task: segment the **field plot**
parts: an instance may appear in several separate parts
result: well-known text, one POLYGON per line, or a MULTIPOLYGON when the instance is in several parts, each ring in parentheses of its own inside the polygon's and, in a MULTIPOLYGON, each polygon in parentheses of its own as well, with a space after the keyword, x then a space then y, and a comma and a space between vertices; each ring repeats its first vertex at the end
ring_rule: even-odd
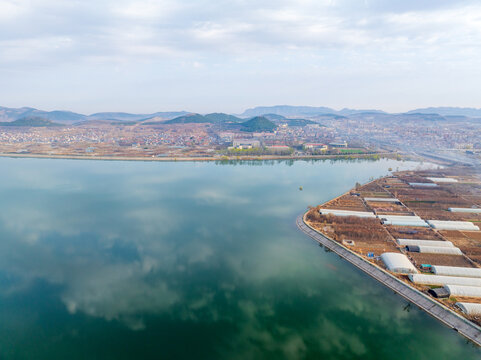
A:
POLYGON ((357 211, 369 211, 364 202, 359 196, 348 194, 333 200, 323 205, 323 208, 330 209, 348 210, 357 211))
POLYGON ((433 229, 429 228, 412 227, 398 226, 386 226, 386 228, 392 236, 393 238, 398 239, 417 239, 436 240, 440 240, 442 239, 433 229))
POLYGON ((453 266, 466 267, 473 267, 472 263, 463 256, 459 256, 438 254, 411 253, 410 252, 408 258, 411 258, 414 265, 420 268, 422 264, 435 265, 453 266))
MULTIPOLYGON (((402 172, 374 181, 362 186, 357 185, 352 191, 315 208, 311 208, 306 215, 306 222, 329 237, 376 264, 385 267, 379 256, 384 253, 389 252, 404 254, 419 272, 429 273, 431 265, 438 265, 471 268, 481 268, 481 231, 471 231, 461 230, 460 226, 466 227, 464 223, 458 225, 453 222, 469 222, 481 228, 481 214, 469 211, 465 212, 450 211, 449 208, 475 209, 481 207, 481 182, 471 168, 447 168, 438 170, 402 172), (460 254, 456 255, 441 254, 439 249, 424 248, 399 246, 395 239, 410 239, 414 241, 450 241, 451 252, 460 254), (344 213, 324 215, 320 215, 320 209, 360 211, 371 213, 371 218, 363 218, 363 213, 348 216, 344 213), (426 220, 454 221, 448 224, 435 222, 425 224, 426 220), (383 216, 393 215, 397 226, 387 224, 393 223, 383 216), (438 230, 439 226, 453 228, 453 230, 438 230), (420 224, 413 220, 420 216, 420 224), (418 186, 417 183, 434 185, 418 186)), ((411 283, 405 275, 395 274, 399 278, 426 293, 433 287, 411 283)), ((455 305, 456 297, 446 299, 437 299, 454 310, 460 312, 455 305)), ((470 316, 469 318, 481 325, 481 318, 470 316)), ((471 299, 467 302, 481 303, 481 298, 471 299)))

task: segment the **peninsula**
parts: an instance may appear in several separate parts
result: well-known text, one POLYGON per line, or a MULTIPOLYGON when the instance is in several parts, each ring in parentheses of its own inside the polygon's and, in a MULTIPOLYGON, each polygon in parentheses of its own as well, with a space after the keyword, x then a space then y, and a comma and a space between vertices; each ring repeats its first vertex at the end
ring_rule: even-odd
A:
POLYGON ((311 208, 298 221, 299 228, 321 244, 329 248, 447 325, 458 331, 476 344, 481 345, 481 259, 481 182, 473 167, 452 166, 444 169, 397 172, 364 185, 356 184, 355 188, 344 194, 323 204, 311 208))

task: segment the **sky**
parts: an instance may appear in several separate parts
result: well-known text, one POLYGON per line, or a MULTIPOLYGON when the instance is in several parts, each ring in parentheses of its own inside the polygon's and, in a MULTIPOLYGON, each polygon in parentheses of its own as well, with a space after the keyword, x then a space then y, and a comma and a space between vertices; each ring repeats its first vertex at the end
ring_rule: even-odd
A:
POLYGON ((0 0, 0 106, 15 107, 30 106, 45 110, 64 109, 86 114, 103 111, 121 111, 141 113, 160 111, 187 110, 204 113, 216 111, 239 113, 249 107, 281 104, 323 106, 335 108, 380 109, 395 112, 430 106, 481 107, 481 1, 415 0, 174 0, 0 0))

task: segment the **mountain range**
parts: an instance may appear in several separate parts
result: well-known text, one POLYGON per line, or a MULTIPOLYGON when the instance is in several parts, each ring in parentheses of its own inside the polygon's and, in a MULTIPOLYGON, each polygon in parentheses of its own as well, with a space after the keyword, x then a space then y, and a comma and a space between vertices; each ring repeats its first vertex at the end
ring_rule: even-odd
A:
POLYGON ((24 118, 35 117, 65 124, 72 124, 84 121, 99 120, 133 121, 137 121, 149 119, 155 117, 164 120, 168 120, 180 116, 190 114, 186 111, 170 112, 159 112, 151 114, 132 114, 120 112, 106 112, 87 115, 77 113, 69 111, 63 111, 59 110, 51 111, 44 111, 29 107, 15 108, 0 107, 0 122, 9 122, 24 118))
POLYGON ((184 111, 164 112, 158 112, 150 114, 135 114, 120 112, 104 112, 86 115, 69 111, 46 111, 28 107, 16 108, 0 107, 0 122, 10 122, 21 119, 30 118, 39 118, 62 124, 73 124, 88 121, 100 120, 125 121, 136 121, 166 123, 190 123, 194 122, 207 123, 239 123, 257 116, 262 116, 274 122, 291 122, 292 118, 309 118, 318 120, 327 119, 342 119, 348 117, 386 119, 413 119, 418 118, 423 120, 440 121, 444 120, 461 121, 467 118, 481 118, 481 109, 471 108, 443 107, 431 107, 412 110, 404 113, 393 114, 378 110, 359 110, 346 108, 338 111, 328 107, 295 106, 283 105, 264 106, 248 109, 238 116, 221 113, 215 113, 204 115, 184 111))

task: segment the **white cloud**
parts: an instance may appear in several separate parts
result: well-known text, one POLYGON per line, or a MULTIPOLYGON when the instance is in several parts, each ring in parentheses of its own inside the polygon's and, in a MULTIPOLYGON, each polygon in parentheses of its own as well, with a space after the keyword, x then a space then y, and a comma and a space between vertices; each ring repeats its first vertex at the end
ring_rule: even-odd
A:
MULTIPOLYGON (((476 59, 481 56, 481 6, 476 1, 410 0, 395 2, 384 0, 362 2, 350 0, 326 1, 262 0, 214 1, 134 0, 64 1, 56 0, 34 1, 0 0, 0 74, 9 87, 0 94, 6 101, 19 99, 33 106, 24 90, 39 73, 38 66, 44 68, 42 93, 58 102, 63 95, 58 91, 75 74, 84 79, 90 75, 94 82, 78 87, 79 95, 77 102, 90 103, 110 91, 102 84, 119 83, 118 89, 136 88, 140 99, 132 100, 133 90, 125 90, 125 98, 134 101, 152 102, 156 93, 166 103, 185 108, 187 102, 199 105, 210 103, 209 110, 219 110, 212 98, 228 107, 242 99, 249 104, 295 102, 335 106, 346 89, 339 84, 348 84, 354 93, 345 96, 355 100, 343 106, 356 106, 355 101, 366 103, 367 99, 398 98, 398 92, 385 92, 386 80, 374 81, 381 76, 397 82, 396 87, 413 96, 410 101, 431 101, 445 96, 440 93, 439 75, 448 73, 455 78, 474 79, 479 70, 476 59), (361 94, 353 90, 368 83, 367 89, 361 94), (125 66, 123 77, 118 78, 118 66, 125 66), (17 84, 22 93, 11 90, 17 84), (53 73, 58 76, 56 81, 50 81, 53 73), (422 82, 423 87, 415 86, 417 81, 422 82), (188 71, 181 64, 190 64, 188 71), (413 93, 413 88, 420 89, 418 94, 413 93), (203 89, 201 97, 194 95, 203 89)), ((475 98, 476 85, 473 79, 454 90, 457 104, 475 98)), ((73 102, 66 98, 65 104, 73 102)))

